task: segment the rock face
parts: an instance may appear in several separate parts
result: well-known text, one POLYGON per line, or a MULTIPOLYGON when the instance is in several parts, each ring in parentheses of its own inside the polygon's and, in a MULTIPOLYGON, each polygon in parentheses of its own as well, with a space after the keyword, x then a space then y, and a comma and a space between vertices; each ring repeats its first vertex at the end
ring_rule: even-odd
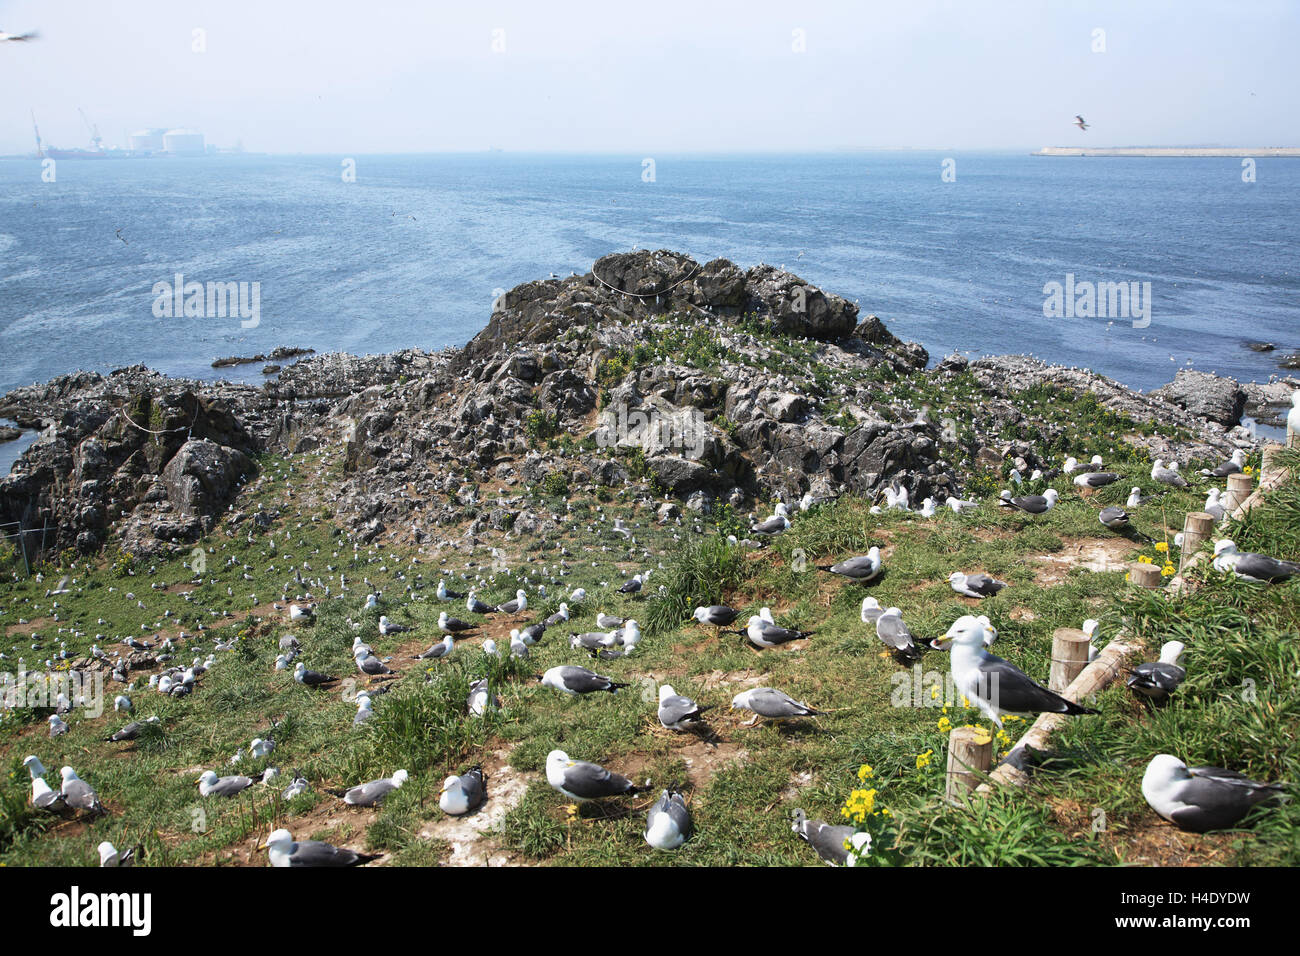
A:
POLYGON ((1195 370, 1181 369, 1176 374, 1173 382, 1155 390, 1151 394, 1187 410, 1192 414, 1229 427, 1239 424, 1246 405, 1246 394, 1236 380, 1195 370))
POLYGON ((1033 385, 1093 393, 1102 405, 1133 418, 1177 425, 1197 438, 1176 448, 1156 437, 1130 436, 1164 457, 1217 457, 1249 439, 1222 429, 1241 409, 1223 381, 1175 380, 1167 396, 1138 394, 1088 371, 1049 366, 1028 357, 946 358, 930 373, 925 348, 899 340, 876 315, 859 321, 857 306, 770 265, 744 269, 722 258, 703 263, 662 249, 605 256, 585 275, 522 284, 501 296, 486 327, 463 349, 432 353, 413 348, 381 356, 313 355, 287 366, 263 386, 172 380, 136 366, 104 376, 77 372, 0 397, 0 415, 43 433, 0 484, 0 520, 53 528, 52 546, 90 551, 112 541, 136 555, 185 549, 235 501, 259 454, 337 453, 343 469, 332 499, 338 519, 363 541, 400 532, 422 542, 456 525, 473 535, 494 529, 546 534, 556 529, 551 517, 504 497, 512 486, 583 495, 631 485, 648 500, 665 493, 678 497, 661 515, 710 510, 717 501, 740 507, 756 498, 877 494, 888 484, 907 486, 913 501, 957 493, 967 473, 953 461, 960 456, 990 470, 1011 458, 1020 467, 1042 467, 1032 442, 1003 440, 1005 433, 1059 437, 1060 429, 1017 399, 1033 385), (910 396, 956 377, 975 392, 958 446, 952 426, 910 396), (496 486, 494 506, 478 499, 483 484, 496 486))

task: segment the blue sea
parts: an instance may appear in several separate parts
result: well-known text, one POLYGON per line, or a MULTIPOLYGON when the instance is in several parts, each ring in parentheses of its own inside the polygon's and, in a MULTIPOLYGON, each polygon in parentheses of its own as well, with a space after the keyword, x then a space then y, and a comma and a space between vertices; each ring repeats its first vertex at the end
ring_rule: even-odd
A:
POLYGON ((666 247, 697 257, 782 265, 821 287, 857 301, 903 338, 923 342, 935 359, 955 349, 971 355, 1027 351, 1050 361, 1084 365, 1138 388, 1158 387, 1180 367, 1195 367, 1262 382, 1277 371, 1275 356, 1248 351, 1246 340, 1300 348, 1300 160, 1258 159, 1255 183, 1244 183, 1239 159, 1042 158, 1010 153, 887 152, 796 156, 656 156, 652 182, 643 180, 643 157, 503 154, 355 156, 355 182, 344 182, 344 156, 241 156, 57 163, 55 183, 44 182, 36 159, 0 162, 0 392, 75 369, 105 370, 140 362, 173 374, 261 381, 260 364, 222 373, 209 368, 213 357, 269 351, 279 344, 364 353, 465 344, 486 322, 497 290, 554 273, 586 272, 597 257, 613 251, 666 247), (1151 282, 1150 325, 1136 329, 1128 318, 1044 318, 1044 286, 1070 274, 1079 282, 1151 282), (155 317, 153 287, 179 273, 188 281, 260 282, 260 325, 244 329, 238 317, 155 317), (954 159, 955 182, 942 181, 943 162, 954 159))

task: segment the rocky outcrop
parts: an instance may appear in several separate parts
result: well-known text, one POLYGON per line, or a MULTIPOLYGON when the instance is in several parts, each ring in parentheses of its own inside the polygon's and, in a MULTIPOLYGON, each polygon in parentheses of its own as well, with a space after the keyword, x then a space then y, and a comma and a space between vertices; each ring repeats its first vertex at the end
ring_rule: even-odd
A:
POLYGON ((531 486, 578 495, 631 485, 648 501, 666 491, 693 511, 775 497, 877 495, 888 483, 906 486, 914 499, 957 493, 973 469, 1052 467, 1036 448, 1058 446, 1061 426, 1024 400, 1024 390, 1048 385, 1065 401, 1089 392, 1105 407, 1136 420, 1175 425, 1192 440, 1174 443, 1151 432, 1123 437, 1164 457, 1217 457, 1251 439, 1240 429, 1224 432, 1231 413, 1190 393, 1227 394, 1222 381, 1143 396, 1086 370, 1047 365, 1021 355, 968 360, 950 355, 928 373, 926 349, 900 340, 874 315, 859 321, 857 306, 770 265, 742 268, 722 258, 703 263, 662 250, 606 255, 587 275, 525 283, 500 296, 486 327, 464 349, 429 352, 413 348, 380 356, 313 355, 287 366, 261 386, 171 380, 138 366, 101 376, 77 372, 0 397, 0 414, 42 434, 0 485, 0 520, 53 527, 52 546, 92 550, 112 540, 136 555, 185 548, 229 509, 262 452, 292 455, 332 449, 343 467, 331 500, 337 516, 363 542, 399 532, 416 540, 494 531, 547 534, 550 520, 508 493, 531 486), (931 410, 912 396, 936 383, 955 382, 976 392, 968 408, 931 410), (479 497, 483 485, 495 486, 493 503, 479 497), (952 414, 962 417, 959 444, 952 414))
POLYGON ((1236 380, 1194 370, 1180 369, 1171 383, 1153 391, 1152 395, 1185 409, 1192 414, 1228 427, 1239 425, 1246 406, 1246 394, 1236 380))

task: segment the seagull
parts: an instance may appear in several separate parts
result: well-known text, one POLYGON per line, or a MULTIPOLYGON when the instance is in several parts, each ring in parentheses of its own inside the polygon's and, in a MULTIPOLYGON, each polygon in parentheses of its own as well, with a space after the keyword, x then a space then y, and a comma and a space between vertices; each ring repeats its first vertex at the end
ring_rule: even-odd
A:
POLYGON ((377 608, 377 594, 371 593, 367 595, 363 609, 367 610, 377 608))
POLYGON ((98 845, 97 850, 100 860, 100 866, 104 868, 127 867, 133 866, 136 858, 135 848, 130 848, 119 852, 111 842, 105 841, 98 845))
POLYGON ((320 687, 335 682, 338 678, 319 672, 308 670, 303 663, 299 662, 295 667, 294 676, 296 682, 311 687, 320 687))
POLYGON ((119 742, 135 740, 152 724, 159 721, 159 717, 152 716, 143 721, 132 722, 104 740, 111 742, 119 742))
POLYGON ((702 624, 708 624, 718 628, 726 627, 735 622, 740 612, 726 605, 697 606, 693 613, 693 617, 702 624))
POLYGON ((760 716, 778 721, 793 718, 811 716, 818 716, 820 712, 778 690, 768 687, 759 687, 734 695, 731 708, 751 710, 755 715, 749 723, 755 723, 760 716))
POLYGON ((89 811, 95 814, 103 814, 105 811, 95 790, 82 780, 71 766, 64 766, 61 770, 62 785, 61 791, 65 804, 70 808, 89 811))
POLYGON ((586 597, 586 592, 584 588, 578 587, 573 590, 569 596, 568 600, 574 604, 580 604, 586 597))
POLYGON ((547 782, 555 789, 574 800, 580 802, 612 796, 637 793, 638 789, 630 780, 593 763, 571 760, 564 751, 556 749, 548 754, 546 765, 547 782))
POLYGON ((790 525, 788 518, 788 510, 783 502, 778 502, 771 517, 756 525, 751 526, 750 533, 767 536, 773 536, 784 532, 790 525))
POLYGON ((443 641, 437 643, 422 653, 412 658, 418 660, 429 660, 449 657, 454 649, 454 640, 453 635, 449 634, 444 637, 443 641))
POLYGON ((386 675, 396 673, 389 668, 377 657, 372 654, 360 654, 355 657, 356 666, 360 672, 369 676, 386 675))
POLYGON ((312 620, 314 615, 314 606, 308 605, 291 604, 289 608, 289 617, 291 621, 305 621, 312 620))
POLYGON ((1098 620, 1093 619, 1088 619, 1083 622, 1081 630, 1089 639, 1088 662, 1094 661, 1098 653, 1098 649, 1095 642, 1095 635, 1100 625, 1098 620))
POLYGON ((882 643, 886 645, 900 663, 911 664, 919 661, 922 655, 922 649, 916 644, 910 631, 901 616, 901 610, 896 607, 891 607, 877 615, 875 622, 876 634, 882 643))
POLYGON ((1250 552, 1240 552, 1231 540, 1224 539, 1216 542, 1215 547, 1214 569, 1221 571, 1231 571, 1240 578, 1271 583, 1283 582, 1300 573, 1300 564, 1271 557, 1262 554, 1250 552))
POLYGON ((31 32, 22 34, 11 34, 0 30, 0 42, 25 42, 38 39, 39 34, 35 32, 31 32))
POLYGON ((524 590, 518 589, 514 600, 503 603, 494 609, 498 612, 512 615, 522 613, 527 609, 528 605, 527 599, 524 590))
POLYGON ((481 767, 475 766, 465 774, 448 776, 445 780, 439 796, 439 806, 446 813, 453 816, 461 816, 481 806, 486 799, 485 779, 481 767))
POLYGON ((681 792, 665 790, 661 790, 661 798, 648 810, 646 830, 643 835, 647 843, 655 849, 669 851, 677 849, 692 835, 693 824, 681 792))
POLYGON ((67 733, 69 729, 69 725, 57 714, 52 714, 48 719, 50 738, 54 738, 67 733))
POLYGON ((1188 482, 1178 471, 1176 467, 1165 467, 1163 459, 1156 459, 1151 470, 1151 479, 1175 487, 1188 487, 1188 482))
POLYGON ((1164 702, 1186 678, 1186 670, 1178 662, 1184 650, 1184 643, 1177 641, 1169 641, 1162 646, 1159 660, 1139 665, 1132 670, 1126 685, 1137 694, 1157 702, 1164 702))
POLYGON ((358 706, 357 712, 354 716, 353 725, 357 726, 362 724, 373 716, 373 706, 371 698, 367 694, 359 693, 356 698, 356 702, 358 706))
POLYGON ((408 771, 400 769, 390 778, 383 778, 365 783, 351 788, 342 794, 343 799, 346 805, 368 807, 381 804, 387 795, 394 790, 400 788, 409 777, 408 771))
POLYGON ((629 595, 638 593, 642 588, 645 576, 638 574, 625 583, 618 589, 618 593, 629 594, 629 595))
POLYGON ((1069 714, 1097 714, 1096 710, 1083 707, 1041 686, 1012 664, 989 653, 985 648, 986 633, 983 623, 972 615, 959 617, 935 646, 951 647, 951 674, 957 690, 973 701, 1000 729, 1003 725, 1000 714, 1023 714, 1047 712, 1069 714))
POLYGON ((299 771, 295 770, 293 779, 288 787, 282 792, 281 796, 284 801, 289 801, 302 794, 308 792, 310 788, 308 780, 299 771))
POLYGON ((1175 756, 1160 753, 1150 761, 1143 776, 1141 788, 1146 801, 1159 815, 1182 829, 1199 833, 1232 827, 1244 817, 1255 805, 1268 800, 1282 791, 1284 784, 1256 782, 1237 772, 1215 767, 1189 767, 1175 756))
POLYGON ((253 785, 256 781, 252 778, 242 775, 219 777, 214 771, 206 770, 199 778, 198 783, 200 794, 204 797, 211 796, 232 797, 253 785))
POLYGON ((970 500, 963 500, 956 497, 948 497, 943 503, 955 513, 959 514, 965 511, 978 509, 979 505, 978 502, 970 500))
POLYGON ((446 588, 444 580, 440 578, 437 591, 437 597, 441 600, 457 600, 467 596, 462 592, 457 592, 446 588))
POLYGON ((412 629, 408 626, 390 622, 387 617, 381 615, 378 626, 380 635, 387 636, 394 634, 407 632, 412 629))
POLYGON ((488 678, 484 677, 472 683, 467 698, 467 711, 471 716, 483 717, 488 709, 498 709, 501 701, 491 692, 488 678))
POLYGON ((624 623, 624 619, 614 616, 607 615, 600 611, 597 617, 597 626, 603 630, 610 630, 621 627, 624 623))
POLYGON ((1208 493, 1203 509, 1204 512, 1221 521, 1227 514, 1225 505, 1222 502, 1222 493, 1220 489, 1216 488, 1211 488, 1208 493))
POLYGON ((792 641, 804 639, 814 634, 814 631, 801 631, 794 629, 788 629, 781 627, 759 615, 749 617, 746 634, 750 642, 761 648, 770 648, 792 641))
POLYGON ((439 629, 445 633, 457 633, 475 629, 477 625, 471 624, 459 619, 450 617, 445 611, 440 613, 438 624, 439 629))
POLYGON ((668 729, 682 731, 692 730, 703 725, 702 712, 711 708, 711 704, 701 707, 692 699, 678 694, 670 684, 662 684, 659 689, 659 700, 657 714, 660 724, 668 729))
POLYGON ((1238 449, 1232 453, 1230 459, 1220 464, 1213 469, 1201 469, 1200 474, 1215 478, 1225 478, 1230 475, 1242 472, 1246 462, 1246 454, 1244 450, 1238 449))
POLYGON ((484 615, 493 612, 493 607, 478 599, 474 590, 471 590, 466 599, 466 610, 470 613, 484 615))
POLYGON ((854 557, 829 566, 817 566, 818 570, 839 575, 859 584, 865 584, 873 580, 880 575, 882 568, 882 563, 878 546, 873 546, 865 556, 854 557))
POLYGON ((567 603, 562 602, 557 612, 545 619, 544 624, 547 628, 569 621, 569 609, 567 603))
POLYGON ((1056 505, 1058 498, 1058 491, 1048 488, 1043 495, 1032 495, 1013 498, 1010 492, 1004 490, 1000 495, 999 505, 1003 507, 1011 507, 1027 513, 1038 515, 1045 513, 1056 505))
POLYGON ((878 619, 883 613, 883 609, 875 597, 870 596, 863 599, 861 607, 860 616, 863 623, 874 625, 878 619))
POLYGON ((1076 114, 1074 126, 1075 125, 1082 130, 1080 131, 1086 131, 1090 126, 1081 115, 1076 114))
POLYGON ((1007 586, 1005 582, 995 579, 985 573, 979 573, 968 575, 961 572, 955 571, 950 574, 949 579, 952 589, 958 593, 969 597, 980 598, 990 597, 995 595, 1007 586))
POLYGON ((610 678, 599 675, 585 668, 572 665, 561 665, 549 669, 540 678, 542 685, 554 688, 570 695, 582 695, 595 692, 606 692, 615 693, 619 689, 630 685, 616 682, 610 678))
POLYGON ((363 865, 377 858, 377 855, 368 855, 315 840, 294 841, 290 831, 284 828, 275 830, 258 849, 266 849, 272 867, 341 867, 363 865))
POLYGON ((65 798, 62 792, 53 790, 44 780, 45 769, 38 758, 34 755, 29 755, 23 762, 29 771, 31 777, 32 789, 31 803, 34 807, 52 812, 57 812, 65 807, 65 798))
POLYGON ((1076 476, 1072 481, 1076 486, 1096 488, 1103 487, 1119 480, 1122 476, 1117 473, 1109 472, 1088 472, 1076 476))
POLYGON ((796 810, 792 831, 809 843, 823 861, 832 866, 853 865, 856 859, 846 847, 846 843, 851 844, 855 853, 861 852, 863 847, 870 845, 870 834, 865 832, 855 832, 851 826, 837 825, 833 826, 820 819, 808 821, 803 810, 796 810))
POLYGON ((1300 390, 1293 392, 1292 401, 1292 408, 1289 412, 1286 421, 1288 434, 1293 435, 1300 435, 1300 390))

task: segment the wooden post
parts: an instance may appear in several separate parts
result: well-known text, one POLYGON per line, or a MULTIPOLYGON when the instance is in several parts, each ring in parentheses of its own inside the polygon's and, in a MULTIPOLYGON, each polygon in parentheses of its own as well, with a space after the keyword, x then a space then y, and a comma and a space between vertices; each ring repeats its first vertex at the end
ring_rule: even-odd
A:
POLYGON ((1262 448, 1261 455, 1262 459, 1261 468, 1261 485, 1280 470, 1276 462, 1276 455, 1283 450, 1283 446, 1276 443, 1269 443, 1262 448))
POLYGON ((1204 512, 1195 512, 1186 514, 1183 535, 1183 541, 1180 560, 1180 572, 1186 569, 1191 559, 1208 539, 1211 535, 1215 521, 1213 516, 1204 512))
POLYGON ((1161 564, 1133 563, 1130 567, 1130 579, 1133 584, 1147 588, 1158 588, 1161 584, 1161 564))
POLYGON ((979 784, 992 765, 993 740, 988 730, 966 727, 955 727, 950 733, 946 769, 945 798, 951 803, 961 804, 979 784))
POLYGON ((1060 693, 1069 686, 1088 663, 1089 637, 1081 630, 1070 628, 1062 628, 1055 631, 1053 637, 1053 646, 1048 687, 1054 692, 1060 693))
POLYGON ((1233 474, 1228 477, 1225 510, 1229 515, 1234 511, 1251 495, 1253 488, 1253 481, 1250 476, 1242 474, 1233 474))

